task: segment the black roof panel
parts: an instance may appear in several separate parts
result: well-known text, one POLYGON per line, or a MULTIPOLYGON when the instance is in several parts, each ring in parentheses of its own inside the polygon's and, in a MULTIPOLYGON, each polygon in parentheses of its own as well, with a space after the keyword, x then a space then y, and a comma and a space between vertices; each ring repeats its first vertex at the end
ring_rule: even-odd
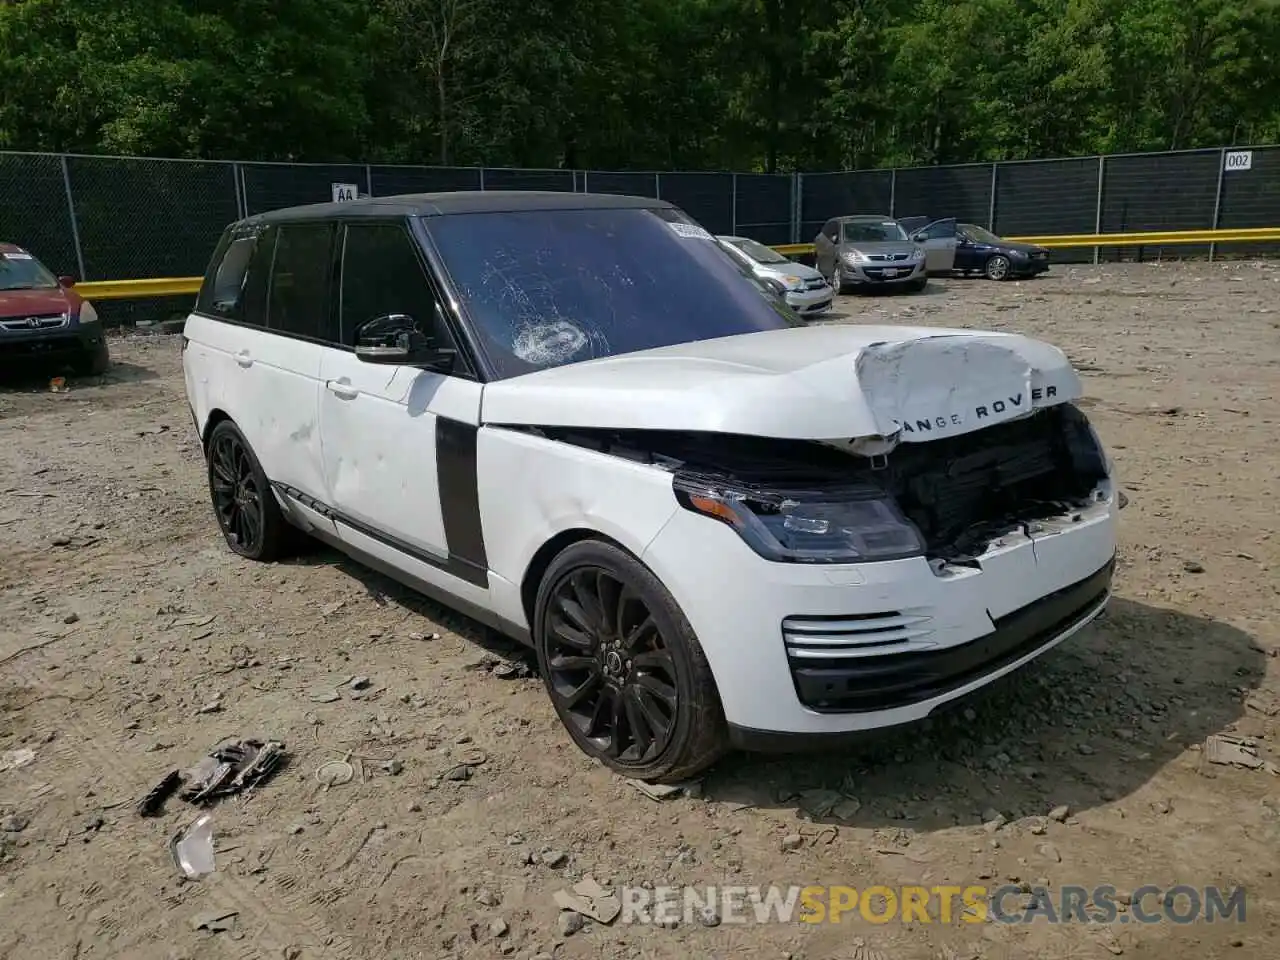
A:
POLYGON ((347 202, 314 204, 280 209, 246 218, 242 223, 271 223, 336 218, 378 218, 408 216, 432 217, 445 215, 540 210, 631 208, 650 209, 671 208, 670 203, 651 198, 616 195, 546 191, 495 191, 463 191, 362 198, 347 202))

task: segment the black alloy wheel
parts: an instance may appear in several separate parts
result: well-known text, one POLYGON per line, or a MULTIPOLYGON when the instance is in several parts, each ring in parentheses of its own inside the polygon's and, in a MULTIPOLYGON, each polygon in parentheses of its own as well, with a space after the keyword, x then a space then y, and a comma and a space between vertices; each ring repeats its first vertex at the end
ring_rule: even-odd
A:
POLYGON ((583 567, 562 578, 553 592, 548 613, 547 665, 552 695, 579 732, 598 752, 623 764, 644 764, 659 756, 670 740, 678 712, 679 698, 675 662, 647 606, 636 593, 601 568, 583 567))
POLYGON ((260 548, 264 533, 262 491, 257 487, 247 447, 235 433, 224 432, 214 439, 209 452, 211 490, 220 526, 229 542, 238 553, 251 553, 260 548))
POLYGON ((710 669, 690 626, 672 597, 652 573, 630 555, 607 542, 585 541, 570 546, 552 562, 540 586, 535 619, 535 639, 540 669, 555 710, 579 748, 623 775, 649 780, 684 779, 714 762, 726 749, 727 733, 710 669))
POLYGON ((263 471, 247 440, 231 420, 216 425, 207 442, 207 453, 209 488, 219 526, 228 545, 235 553, 248 559, 267 562, 276 559, 281 553, 293 529, 284 518, 263 471))

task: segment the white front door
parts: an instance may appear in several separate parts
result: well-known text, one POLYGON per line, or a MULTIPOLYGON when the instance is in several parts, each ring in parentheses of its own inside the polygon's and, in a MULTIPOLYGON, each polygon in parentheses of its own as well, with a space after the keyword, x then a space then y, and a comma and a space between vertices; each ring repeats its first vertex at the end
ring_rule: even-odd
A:
POLYGON ((346 226, 340 298, 340 345, 327 348, 321 361, 319 419, 326 500, 337 523, 340 536, 355 549, 423 579, 458 590, 457 580, 483 590, 487 587, 487 569, 480 527, 474 456, 482 387, 464 368, 447 374, 412 366, 367 362, 353 352, 360 325, 392 314, 411 317, 422 331, 436 330, 437 296, 408 230, 399 222, 350 224, 346 226))

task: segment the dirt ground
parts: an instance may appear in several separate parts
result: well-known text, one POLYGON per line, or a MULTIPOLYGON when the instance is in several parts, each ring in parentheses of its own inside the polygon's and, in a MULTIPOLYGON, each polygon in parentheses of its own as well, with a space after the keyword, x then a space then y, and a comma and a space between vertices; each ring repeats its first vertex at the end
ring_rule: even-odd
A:
POLYGON ((996 327, 1043 337, 1066 349, 1084 373, 1092 415, 1127 491, 1116 597, 1105 619, 965 708, 832 756, 728 758, 692 794, 656 801, 582 757, 562 731, 538 681, 490 668, 512 654, 473 625, 328 552, 266 567, 235 559, 218 536, 183 391, 178 337, 116 339, 114 372, 52 393, 44 377, 5 384, 0 403, 0 959, 268 958, 596 957, 959 960, 966 958, 1273 958, 1280 955, 1280 775, 1204 762, 1204 739, 1225 732, 1255 738, 1260 759, 1280 763, 1280 264, 1065 266, 1031 282, 936 281, 923 296, 841 298, 844 320, 996 327), (1155 924, 871 922, 851 913, 840 924, 596 925, 567 933, 552 894, 589 874, 607 885, 988 884, 1245 887, 1246 923, 1155 924), (280 737, 289 745, 290 766, 254 793, 213 807, 217 871, 195 882, 179 876, 168 843, 196 812, 176 798, 154 819, 139 818, 132 806, 165 772, 191 765, 214 741, 232 735, 280 737), (365 778, 323 789, 316 769, 350 754, 365 778), (858 800, 823 817, 823 788, 858 800), (470 764, 470 779, 447 779, 458 764, 470 764))

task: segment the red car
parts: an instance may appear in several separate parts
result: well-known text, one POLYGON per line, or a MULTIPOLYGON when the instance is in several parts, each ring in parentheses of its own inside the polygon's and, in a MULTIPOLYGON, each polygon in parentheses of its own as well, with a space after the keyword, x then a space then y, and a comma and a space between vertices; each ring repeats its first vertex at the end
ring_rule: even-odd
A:
POLYGON ((73 278, 56 276, 29 252, 14 244, 0 243, 0 362, 44 359, 69 363, 77 373, 97 375, 105 372, 110 363, 109 350, 96 310, 75 291, 73 278))

